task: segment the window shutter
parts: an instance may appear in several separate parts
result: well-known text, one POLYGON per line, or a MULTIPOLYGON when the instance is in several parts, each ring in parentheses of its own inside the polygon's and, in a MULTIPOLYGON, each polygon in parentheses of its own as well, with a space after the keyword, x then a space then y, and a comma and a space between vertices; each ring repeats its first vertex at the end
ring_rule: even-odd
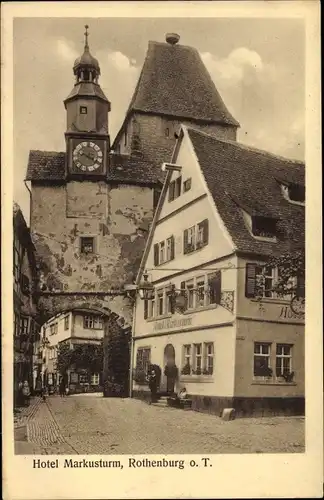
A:
POLYGON ((168 199, 169 202, 174 200, 175 194, 175 183, 176 182, 172 181, 169 186, 168 199))
POLYGON ((298 274, 297 277, 297 296, 300 297, 305 298, 305 275, 303 274, 298 274))
POLYGON ((222 286, 221 282, 222 278, 221 271, 217 271, 211 278, 210 283, 209 281, 210 297, 210 302, 214 304, 220 304, 221 300, 221 290, 222 286))
POLYGON ((200 223, 203 228, 203 244, 206 245, 208 244, 209 236, 209 223, 208 219, 206 219, 200 223))
POLYGON ((248 263, 246 265, 246 269, 245 290, 245 296, 249 298, 251 298, 255 297, 256 293, 256 264, 248 263))
POLYGON ((158 243, 154 245, 154 266, 158 266, 159 264, 159 245, 158 243))
POLYGON ((172 235, 170 239, 171 239, 171 255, 170 260, 173 260, 175 256, 175 239, 173 235, 172 235))
POLYGON ((144 301, 144 319, 147 319, 148 317, 148 301, 146 298, 144 301))
POLYGON ((183 246, 183 253, 186 254, 188 253, 188 229, 186 229, 185 231, 184 229, 183 246))

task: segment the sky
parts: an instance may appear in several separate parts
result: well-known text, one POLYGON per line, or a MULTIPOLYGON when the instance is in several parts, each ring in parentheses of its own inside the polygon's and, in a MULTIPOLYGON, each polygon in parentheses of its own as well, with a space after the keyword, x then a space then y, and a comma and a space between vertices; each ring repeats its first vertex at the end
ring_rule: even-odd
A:
POLYGON ((83 52, 84 40, 84 25, 89 24, 89 42, 91 54, 99 60, 101 70, 100 85, 113 106, 109 116, 111 140, 113 140, 121 124, 136 84, 146 53, 149 40, 164 41, 166 32, 177 32, 180 36, 180 43, 195 47, 199 52, 216 86, 229 110, 241 125, 238 136, 238 141, 287 157, 304 160, 305 84, 305 35, 303 19, 202 18, 198 19, 179 18, 14 18, 14 60, 14 199, 21 207, 28 222, 29 218, 29 194, 24 184, 29 150, 34 149, 53 151, 65 151, 65 139, 66 117, 63 101, 73 88, 74 80, 72 69, 74 61, 83 52))

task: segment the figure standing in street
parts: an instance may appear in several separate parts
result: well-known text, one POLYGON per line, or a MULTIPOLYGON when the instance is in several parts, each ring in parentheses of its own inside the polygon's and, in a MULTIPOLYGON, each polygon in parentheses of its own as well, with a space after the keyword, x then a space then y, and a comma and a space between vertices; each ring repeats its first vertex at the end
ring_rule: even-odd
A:
POLYGON ((29 385, 27 380, 25 380, 23 384, 22 390, 23 400, 24 406, 29 406, 30 402, 30 390, 29 385))
POLYGON ((158 387, 157 380, 157 375, 156 371, 152 368, 150 368, 148 374, 148 382, 151 393, 151 399, 150 404, 157 401, 157 385, 158 387))
POLYGON ((59 385, 59 392, 61 397, 64 397, 65 395, 65 382, 64 377, 62 377, 59 385))

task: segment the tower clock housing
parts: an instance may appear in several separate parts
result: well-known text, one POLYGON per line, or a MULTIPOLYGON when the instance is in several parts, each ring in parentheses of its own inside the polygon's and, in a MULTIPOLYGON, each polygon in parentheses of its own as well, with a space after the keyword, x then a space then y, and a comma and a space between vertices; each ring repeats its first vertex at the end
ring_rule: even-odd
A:
POLYGON ((100 67, 97 59, 90 54, 88 42, 88 33, 86 28, 84 53, 74 62, 73 71, 75 78, 75 83, 74 87, 64 102, 67 114, 66 146, 67 150, 67 177, 83 177, 104 176, 107 172, 107 161, 110 148, 110 142, 108 130, 108 116, 111 106, 98 82, 100 74, 100 67))

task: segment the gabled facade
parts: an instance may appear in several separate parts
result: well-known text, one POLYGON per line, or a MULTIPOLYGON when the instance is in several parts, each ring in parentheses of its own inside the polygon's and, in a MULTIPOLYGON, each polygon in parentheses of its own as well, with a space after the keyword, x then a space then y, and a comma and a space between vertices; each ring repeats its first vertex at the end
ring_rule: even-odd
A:
POLYGON ((14 384, 15 404, 19 404, 18 397, 18 385, 26 380, 32 388, 32 378, 34 359, 33 360, 34 344, 38 339, 40 326, 38 320, 37 302, 35 292, 37 284, 37 273, 35 255, 35 249, 31 239, 30 233, 20 208, 16 203, 14 203, 13 212, 13 272, 14 326, 13 330, 14 334, 14 384))
MULTIPOLYGON (((48 340, 44 344, 40 342, 38 348, 42 362, 42 379, 44 384, 53 392, 58 388, 60 377, 64 374, 60 374, 57 365, 57 359, 60 345, 65 344, 72 349, 77 345, 82 344, 101 345, 104 335, 104 330, 103 317, 95 311, 83 310, 72 310, 54 317, 44 324, 42 328, 43 339, 48 340)), ((102 372, 89 374, 86 369, 77 369, 71 365, 68 371, 66 381, 71 393, 97 389, 101 386, 102 390, 102 372)))
POLYGON ((302 414, 304 402, 304 318, 293 313, 290 307, 291 297, 277 297, 275 293, 268 292, 276 278, 276 269, 267 270, 262 300, 256 297, 256 283, 271 254, 281 255, 290 247, 302 248, 304 244, 304 206, 289 203, 283 195, 279 180, 304 186, 304 165, 229 141, 224 141, 183 125, 165 181, 137 279, 139 284, 145 269, 154 287, 153 299, 136 301, 132 359, 133 373, 133 395, 141 397, 148 396, 144 373, 150 363, 158 365, 162 373, 160 387, 161 394, 171 387, 164 367, 174 363, 178 371, 174 391, 185 387, 195 409, 219 414, 224 408, 235 408, 238 415, 290 412, 302 414), (255 230, 255 217, 258 222, 262 230, 255 230), (268 218, 276 223, 269 225, 268 218))

